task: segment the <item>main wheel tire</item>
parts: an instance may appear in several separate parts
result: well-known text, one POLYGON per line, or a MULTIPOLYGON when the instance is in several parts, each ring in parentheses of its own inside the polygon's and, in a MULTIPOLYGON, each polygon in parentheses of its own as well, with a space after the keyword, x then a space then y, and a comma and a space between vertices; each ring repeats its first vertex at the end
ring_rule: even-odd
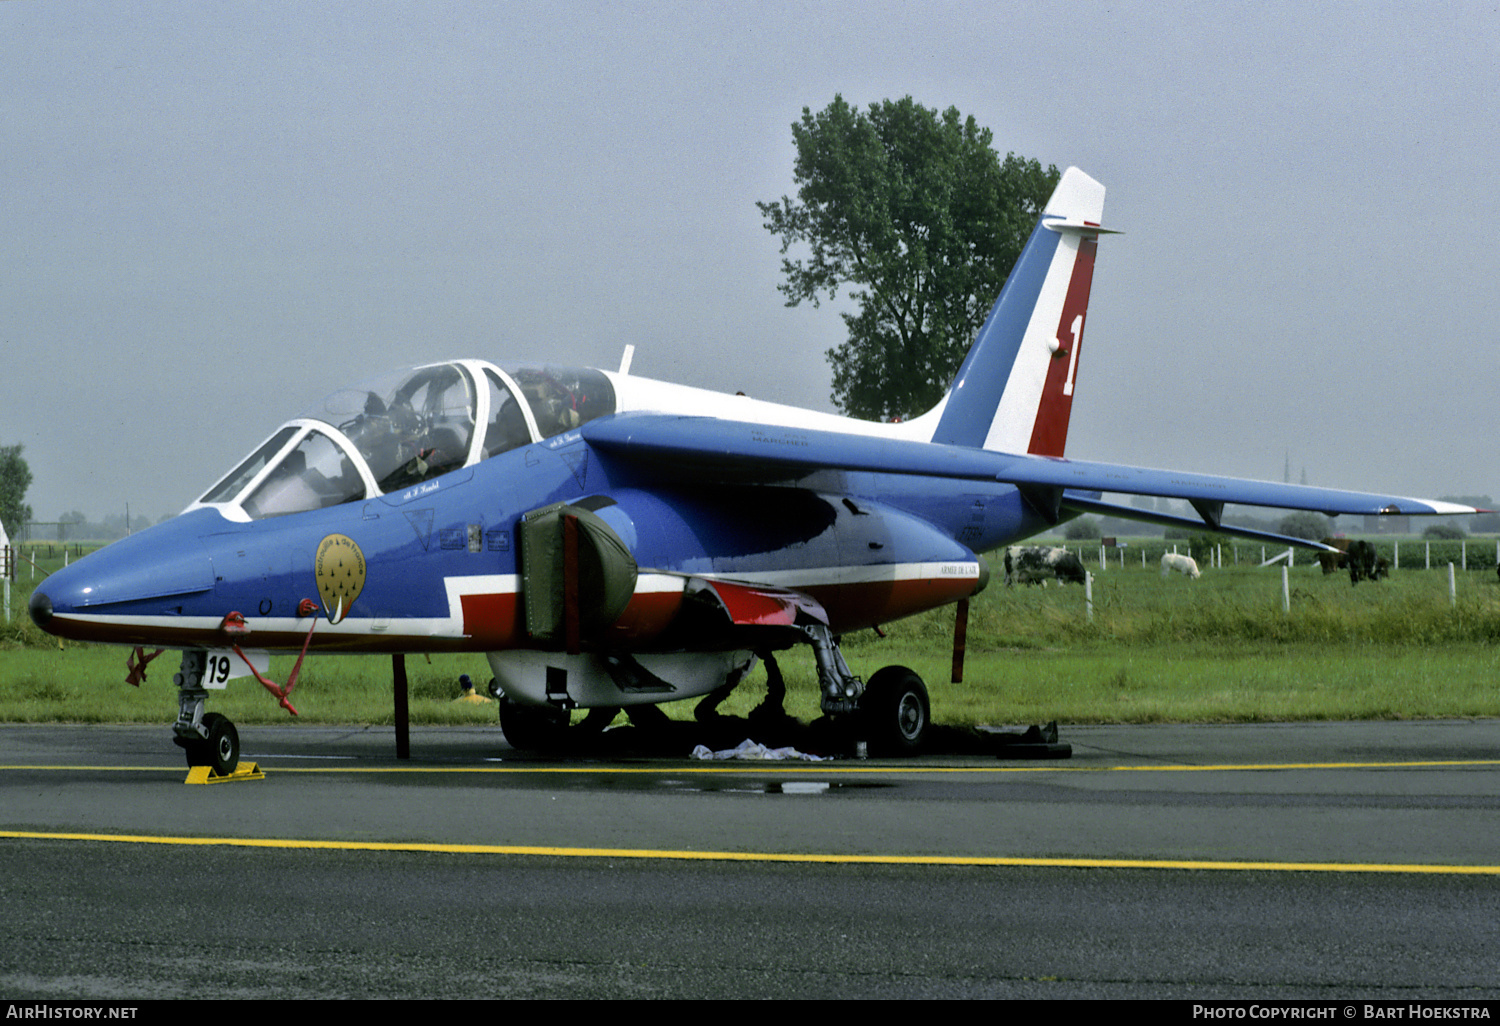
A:
POLYGON ((234 772, 238 764, 240 752, 240 744, 236 728, 228 718, 219 713, 208 713, 203 716, 202 724, 208 732, 206 746, 208 758, 206 764, 211 766, 219 775, 228 775, 234 772))
POLYGON ((550 707, 521 704, 502 694, 499 698, 499 723, 507 742, 514 748, 521 750, 549 750, 558 748, 563 744, 569 721, 568 713, 550 707))
POLYGON ((865 736, 874 756, 908 756, 918 754, 926 742, 931 724, 929 697, 923 681, 916 673, 903 666, 889 666, 880 670, 867 682, 860 706, 865 736))

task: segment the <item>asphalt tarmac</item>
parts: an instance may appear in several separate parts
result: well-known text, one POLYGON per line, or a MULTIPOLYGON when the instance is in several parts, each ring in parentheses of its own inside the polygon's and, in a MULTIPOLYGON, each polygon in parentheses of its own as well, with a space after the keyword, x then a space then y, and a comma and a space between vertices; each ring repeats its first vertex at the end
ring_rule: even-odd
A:
POLYGON ((410 760, 397 761, 390 729, 244 727, 242 759, 260 764, 265 778, 193 787, 165 727, 0 725, 0 996, 15 998, 400 997, 1123 997, 1481 1001, 1500 997, 1500 722, 1433 722, 1062 728, 1072 759, 1026 762, 969 754, 911 760, 802 763, 699 762, 658 754, 540 760, 511 751, 496 728, 415 729, 410 760))

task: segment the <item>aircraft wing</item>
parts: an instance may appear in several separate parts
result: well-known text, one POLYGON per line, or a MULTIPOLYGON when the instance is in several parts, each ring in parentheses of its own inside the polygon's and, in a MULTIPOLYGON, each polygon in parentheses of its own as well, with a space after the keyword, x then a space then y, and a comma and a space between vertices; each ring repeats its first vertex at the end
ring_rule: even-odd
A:
POLYGON ((594 420, 579 430, 593 448, 610 457, 701 480, 744 483, 792 480, 822 469, 993 481, 1016 485, 1033 505, 1056 521, 1062 508, 1089 509, 1146 520, 1156 519, 1146 511, 1099 502, 1099 493, 1111 492, 1183 499, 1191 504, 1209 528, 1219 529, 1223 505, 1231 503, 1315 511, 1331 515, 1419 515, 1468 514, 1486 511, 1455 503, 1380 493, 1356 492, 1060 458, 993 452, 974 448, 698 417, 633 412, 594 420))

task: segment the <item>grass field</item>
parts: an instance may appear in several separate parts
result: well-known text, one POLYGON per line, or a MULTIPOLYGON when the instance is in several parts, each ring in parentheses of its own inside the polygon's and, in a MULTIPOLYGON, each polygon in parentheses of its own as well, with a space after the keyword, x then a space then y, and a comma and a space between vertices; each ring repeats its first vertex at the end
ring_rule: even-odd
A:
MULTIPOLYGON (((950 608, 886 626, 884 639, 867 630, 845 638, 845 654, 855 672, 867 677, 884 664, 906 664, 928 681, 935 720, 954 725, 1047 722, 1188 722, 1500 716, 1500 589, 1493 568, 1457 573, 1457 603, 1449 602, 1447 569, 1404 569, 1382 583, 1351 586, 1347 577, 1300 565, 1291 571, 1291 611, 1282 612, 1281 569, 1241 565, 1205 570, 1202 579, 1164 578, 1130 556, 1101 573, 1094 555, 1093 616, 1087 617, 1081 587, 1007 588, 998 580, 972 603, 964 684, 949 684, 953 616, 950 608)), ((126 649, 59 643, 33 628, 24 611, 32 584, 23 568, 12 594, 13 621, 0 624, 0 720, 15 722, 167 722, 175 716, 174 654, 163 655, 139 690, 123 683, 126 649)), ((392 720, 389 657, 313 656, 293 697, 303 722, 369 724, 392 720)), ((454 703, 459 673, 469 673, 481 689, 490 676, 483 656, 408 657, 413 723, 494 722, 494 707, 454 703)), ((284 722, 288 715, 248 677, 211 696, 208 705, 240 723, 284 722)), ((800 649, 782 654, 790 711, 807 720, 818 714, 811 653, 800 649)), ((744 714, 764 695, 764 677, 757 670, 723 709, 744 714)), ((293 660, 274 659, 271 676, 283 679, 293 660)), ((691 702, 665 708, 674 715, 691 716, 691 702)), ((1494 551, 1493 539, 1471 541, 1471 549, 1494 551)))

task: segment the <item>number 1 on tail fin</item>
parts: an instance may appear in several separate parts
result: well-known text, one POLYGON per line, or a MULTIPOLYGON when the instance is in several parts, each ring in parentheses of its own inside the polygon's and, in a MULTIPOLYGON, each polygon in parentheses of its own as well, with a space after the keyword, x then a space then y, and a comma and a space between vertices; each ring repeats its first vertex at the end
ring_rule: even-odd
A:
POLYGON ((1074 167, 1062 176, 1037 225, 936 414, 936 426, 931 441, 1001 451, 1060 456, 1064 451, 1099 234, 1110 232, 1100 227, 1105 187, 1074 167))

